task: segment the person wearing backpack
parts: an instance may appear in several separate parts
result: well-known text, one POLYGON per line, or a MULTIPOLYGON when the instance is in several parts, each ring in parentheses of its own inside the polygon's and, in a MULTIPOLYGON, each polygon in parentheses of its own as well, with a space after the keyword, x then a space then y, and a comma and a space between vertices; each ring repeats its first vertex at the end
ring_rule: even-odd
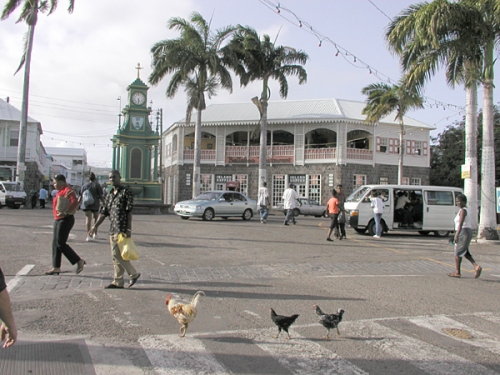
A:
MULTIPOLYGON (((82 186, 81 191, 81 201, 80 208, 84 211, 86 218, 86 233, 90 233, 89 232, 92 226, 92 221, 95 223, 97 220, 101 200, 103 199, 103 191, 101 186, 96 180, 95 173, 91 172, 89 177, 89 181, 82 186)), ((97 238, 97 232, 93 234, 93 238, 88 235, 87 234, 86 241, 89 242, 93 239, 97 238)))

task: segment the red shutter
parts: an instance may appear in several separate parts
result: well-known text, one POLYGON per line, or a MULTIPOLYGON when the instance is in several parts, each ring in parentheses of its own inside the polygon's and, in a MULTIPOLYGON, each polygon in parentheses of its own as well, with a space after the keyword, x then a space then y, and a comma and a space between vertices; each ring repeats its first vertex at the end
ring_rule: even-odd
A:
POLYGON ((406 154, 409 155, 413 154, 412 143, 412 141, 410 140, 406 140, 406 154))
POLYGON ((380 152, 380 137, 376 137, 376 151, 379 152, 380 152))
POLYGON ((426 156, 427 156, 428 152, 428 144, 427 142, 423 142, 423 155, 426 156))

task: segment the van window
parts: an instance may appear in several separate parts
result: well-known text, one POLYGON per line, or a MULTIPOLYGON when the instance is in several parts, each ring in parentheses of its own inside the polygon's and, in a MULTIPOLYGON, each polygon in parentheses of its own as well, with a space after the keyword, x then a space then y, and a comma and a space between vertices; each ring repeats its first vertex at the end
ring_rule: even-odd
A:
POLYGON ((453 192, 449 191, 426 191, 425 194, 426 204, 429 205, 442 205, 453 206, 454 204, 454 199, 453 192))
POLYGON ((19 184, 15 183, 3 183, 3 186, 4 184, 6 190, 9 191, 14 192, 18 192, 22 191, 22 190, 19 184))
POLYGON ((347 197, 346 202, 359 202, 366 194, 370 189, 370 187, 360 187, 352 193, 347 197))

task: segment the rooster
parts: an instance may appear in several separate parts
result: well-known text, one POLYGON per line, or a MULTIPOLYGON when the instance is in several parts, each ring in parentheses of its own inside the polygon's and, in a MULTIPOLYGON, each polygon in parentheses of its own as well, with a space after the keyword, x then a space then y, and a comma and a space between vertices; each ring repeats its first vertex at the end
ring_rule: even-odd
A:
POLYGON ((288 316, 277 315, 274 309, 270 307, 271 317, 271 318, 276 325, 277 325, 279 330, 278 333, 274 338, 278 338, 281 331, 282 330, 286 332, 288 336, 288 339, 290 339, 290 335, 289 334, 288 329, 295 321, 299 316, 298 314, 294 314, 294 315, 288 317, 288 316))
POLYGON ((167 295, 166 301, 166 305, 169 312, 172 316, 174 316, 181 325, 179 337, 184 337, 188 328, 188 324, 192 322, 195 318, 197 314, 197 308, 196 308, 200 295, 205 295, 204 291, 198 291, 193 296, 190 304, 178 303, 173 299, 171 294, 167 295))
POLYGON ((338 310, 337 314, 326 314, 322 311, 318 305, 313 305, 314 310, 315 308, 316 313, 319 317, 319 323, 323 325, 327 330, 327 334, 324 338, 329 340, 329 334, 331 329, 335 328, 337 329, 337 333, 340 337, 340 334, 338 326, 342 319, 344 312, 343 308, 338 310))

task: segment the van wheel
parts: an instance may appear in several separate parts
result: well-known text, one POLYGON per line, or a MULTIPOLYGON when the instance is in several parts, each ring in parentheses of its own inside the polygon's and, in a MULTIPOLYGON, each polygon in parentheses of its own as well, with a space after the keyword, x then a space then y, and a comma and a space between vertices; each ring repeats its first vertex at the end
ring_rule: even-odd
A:
POLYGON ((419 235, 420 234, 424 236, 426 236, 430 234, 430 231, 419 231, 419 235))
POLYGON ((434 235, 437 237, 447 237, 449 235, 449 231, 434 231, 434 235))
POLYGON ((376 233, 376 228, 375 221, 373 220, 371 221, 370 222, 368 226, 368 231, 369 235, 374 236, 376 233))
POLYGON ((355 231, 360 234, 364 234, 366 232, 366 228, 363 229, 359 228, 354 228, 355 231))

